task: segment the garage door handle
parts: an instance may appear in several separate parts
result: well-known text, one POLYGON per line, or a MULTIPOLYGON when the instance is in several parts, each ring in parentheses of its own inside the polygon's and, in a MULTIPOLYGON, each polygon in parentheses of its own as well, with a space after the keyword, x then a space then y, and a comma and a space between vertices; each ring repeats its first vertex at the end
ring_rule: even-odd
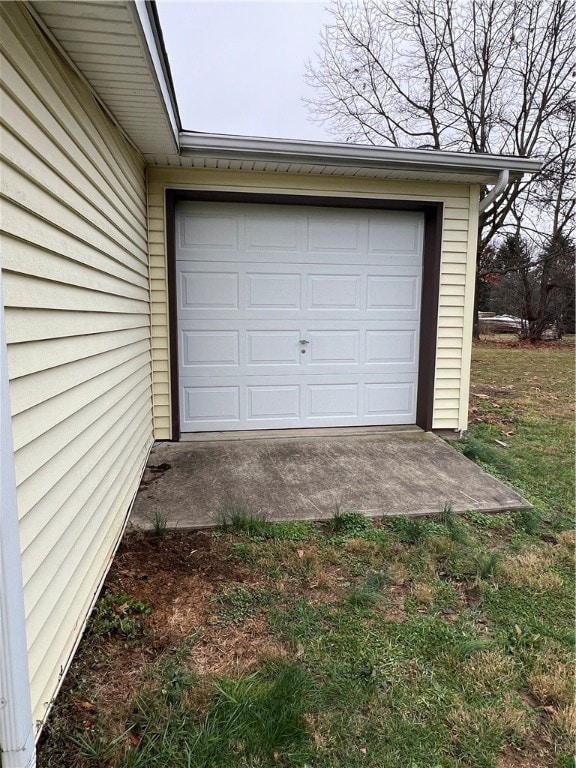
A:
POLYGON ((303 340, 302 338, 299 342, 300 344, 305 345, 309 344, 310 342, 307 340, 303 340))

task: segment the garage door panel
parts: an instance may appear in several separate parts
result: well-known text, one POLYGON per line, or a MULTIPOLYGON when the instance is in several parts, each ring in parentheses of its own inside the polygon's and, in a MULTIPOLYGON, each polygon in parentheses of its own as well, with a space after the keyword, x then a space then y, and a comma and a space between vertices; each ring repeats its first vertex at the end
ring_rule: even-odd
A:
POLYGON ((379 330, 367 330, 365 337, 365 362, 370 365, 406 363, 416 366, 417 362, 418 340, 418 330, 414 329, 398 330, 400 329, 388 330, 377 329, 379 330))
POLYGON ((361 410, 359 400, 359 384, 325 383, 307 385, 308 397, 308 406, 306 416, 310 418, 361 417, 361 410))
POLYGON ((304 425, 309 427, 347 425, 407 424, 415 409, 416 377, 413 373, 402 376, 363 376, 360 381, 352 375, 337 377, 331 376, 313 377, 287 376, 280 378, 270 377, 266 384, 255 384, 250 377, 221 378, 211 387, 205 379, 193 378, 181 380, 182 431, 194 431, 291 428, 304 425))
POLYGON ((339 254, 346 254, 346 258, 355 255, 359 256, 365 252, 364 244, 365 222, 356 217, 342 216, 337 213, 329 214, 322 213, 314 217, 310 217, 308 224, 308 246, 307 253, 312 254, 322 253, 339 254))
POLYGON ((188 213, 180 219, 179 236, 179 249, 201 250, 203 252, 208 249, 238 250, 240 243, 239 230, 240 222, 236 216, 221 214, 203 214, 199 213, 193 214, 188 213))
POLYGON ((245 221, 245 234, 246 238, 245 249, 248 252, 254 251, 281 252, 285 259, 285 254, 302 252, 303 246, 303 225, 304 221, 301 216, 269 215, 265 217, 251 215, 247 213, 245 221))
POLYGON ((280 206, 184 203, 177 212, 177 300, 181 431, 198 431, 414 423, 416 407, 421 289, 423 218, 420 214, 280 206))
POLYGON ((376 270, 331 267, 282 265, 267 265, 265 270, 252 263, 238 264, 233 272, 228 263, 213 263, 207 271, 205 261, 200 265, 178 262, 178 310, 180 318, 202 317, 202 313, 224 317, 229 313, 236 315, 245 312, 254 317, 271 318, 274 314, 284 316, 285 312, 302 313, 302 317, 324 317, 329 311, 336 317, 340 313, 346 316, 353 314, 359 319, 368 318, 376 313, 383 319, 418 319, 421 289, 420 270, 412 267, 401 270, 390 268, 376 270))
POLYGON ((361 309, 361 275, 325 274, 308 274, 308 298, 307 307, 310 311, 319 310, 329 310, 333 312, 347 312, 361 309))
POLYGON ((180 274, 179 287, 179 309, 184 311, 191 310, 218 310, 222 309, 239 310, 239 274, 232 272, 216 272, 186 271, 182 270, 180 274))
POLYGON ((288 331, 278 330, 246 331, 246 366, 283 365, 300 366, 300 331, 296 329, 288 331))
POLYGON ((404 312, 409 311, 418 312, 421 292, 420 275, 376 275, 372 274, 367 276, 367 289, 366 294, 368 311, 404 312))
POLYGON ((300 274, 292 273, 283 273, 259 272, 257 273, 246 273, 245 277, 246 287, 246 309, 251 311, 266 310, 284 310, 288 309, 300 310, 302 305, 302 278, 300 274))
POLYGON ((357 366, 360 361, 360 331, 348 330, 325 330, 319 329, 307 333, 306 338, 309 342, 302 357, 307 366, 352 364, 357 366))
POLYGON ((382 382, 365 385, 365 413, 367 417, 385 417, 393 414, 402 416, 412 413, 415 407, 415 382, 401 382, 387 383, 382 382))
POLYGON ((336 367, 340 373, 352 373, 359 370, 376 373, 405 373, 417 371, 417 360, 419 329, 417 322, 368 322, 359 330, 347 321, 332 321, 329 325, 320 320, 291 324, 284 320, 272 320, 256 325, 248 320, 233 324, 225 320, 182 320, 180 324, 180 375, 229 375, 231 366, 241 375, 263 376, 272 375, 280 370, 284 373, 305 373, 307 368, 319 374, 329 373, 336 367))
POLYGON ((265 385, 247 386, 247 420, 252 421, 256 420, 285 419, 296 420, 300 419, 301 407, 300 401, 301 395, 301 389, 299 385, 288 385, 271 384, 265 385))
POLYGON ((220 424, 222 429, 240 429, 240 387, 237 383, 226 386, 183 386, 181 390, 181 403, 183 423, 192 431, 202 424, 215 423, 220 424))
POLYGON ((183 369, 199 366, 233 366, 238 367, 240 363, 240 334, 237 330, 217 331, 182 330, 181 335, 181 351, 180 358, 183 369))
POLYGON ((381 262, 385 264, 393 261, 394 265, 417 266, 421 265, 421 254, 422 220, 401 215, 387 218, 371 216, 369 221, 368 236, 368 254, 381 257, 381 262))

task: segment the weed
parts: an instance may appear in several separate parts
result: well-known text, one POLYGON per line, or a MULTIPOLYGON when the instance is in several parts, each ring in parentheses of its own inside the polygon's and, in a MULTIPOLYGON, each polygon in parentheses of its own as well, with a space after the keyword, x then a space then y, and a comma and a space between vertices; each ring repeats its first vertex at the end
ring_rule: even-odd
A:
POLYGON ((515 514, 513 522, 515 528, 524 532, 530 536, 533 536, 537 534, 541 526, 541 516, 535 508, 522 510, 515 514))
MULTIPOLYGON (((553 733, 557 734, 558 740, 567 749, 573 749, 576 738, 576 706, 573 702, 569 704, 555 709, 551 716, 551 729, 553 733)), ((574 757, 572 756, 571 768, 574 766, 574 757)))
POLYGON ((338 508, 331 522, 331 527, 333 532, 339 535, 349 537, 360 537, 372 528, 372 522, 361 513, 354 511, 340 511, 338 508))
POLYGON ((227 502, 220 517, 220 528, 223 533, 239 535, 248 537, 255 541, 262 541, 266 539, 271 539, 281 541, 293 541, 312 540, 317 538, 319 531, 315 523, 311 521, 289 521, 277 523, 269 522, 264 514, 255 514, 244 504, 237 502, 227 502))
POLYGON ((294 664, 280 663, 268 667, 251 676, 235 681, 222 681, 216 688, 217 694, 213 709, 208 717, 207 725, 232 735, 239 751, 249 756, 261 755, 271 757, 276 753, 282 754, 306 743, 308 739, 305 717, 306 707, 306 694, 310 687, 310 678, 302 668, 294 664))
POLYGON ((454 512, 451 504, 446 503, 442 511, 435 517, 434 521, 441 526, 441 535, 446 533, 453 542, 463 544, 469 542, 469 535, 466 527, 459 516, 454 512))
POLYGON ((509 530, 513 528, 513 517, 509 514, 502 514, 484 513, 476 511, 470 511, 466 513, 466 518, 478 528, 481 529, 499 531, 509 530))
POLYGON ((381 561, 382 557, 382 549, 379 543, 362 538, 351 538, 344 541, 344 549, 347 554, 362 561, 372 562, 373 561, 381 561))
POLYGON ((444 505, 443 510, 436 515, 436 522, 437 522, 448 527, 453 521, 455 517, 452 504, 447 501, 444 505))
POLYGON ((453 648, 454 654, 462 659, 469 659, 473 654, 477 654, 480 652, 484 652, 491 647, 490 641, 480 637, 466 637, 454 643, 453 648))
POLYGON ((386 574, 382 573, 374 573, 367 576, 363 582, 351 590, 348 595, 346 601, 351 606, 357 608, 369 608, 374 606, 382 600, 382 591, 388 581, 386 574))
POLYGON ((408 517, 399 516, 395 517, 390 517, 388 520, 390 526, 401 542, 408 544, 415 544, 424 540, 428 534, 426 523, 413 517, 408 517))
POLYGON ((218 607, 218 614, 221 626, 238 625, 256 616, 262 608, 269 604, 271 600, 269 593, 253 591, 241 586, 242 587, 227 589, 213 597, 213 601, 218 607))
POLYGON ((317 538, 319 534, 318 526, 312 521, 296 521, 291 521, 276 523, 271 525, 268 533, 269 537, 276 540, 297 541, 313 540, 317 538))
POLYGON ((254 539, 265 539, 269 534, 270 525, 265 516, 260 513, 254 513, 242 502, 232 500, 226 502, 220 516, 220 528, 223 533, 247 536, 254 539))
POLYGON ((410 592, 411 596, 417 604, 429 606, 433 604, 435 595, 435 590, 430 584, 424 583, 413 583, 410 592))
POLYGON ((158 673, 161 683, 161 692, 167 702, 171 704, 177 704, 182 698, 184 692, 198 683, 198 676, 191 670, 181 663, 177 657, 171 656, 167 656, 161 660, 158 666, 158 673))
POLYGON ((123 592, 108 594, 99 599, 94 609, 89 626, 89 632, 96 636, 120 636, 129 639, 133 639, 143 634, 144 628, 142 617, 148 616, 152 610, 152 606, 145 601, 133 599, 123 592))
POLYGON ((163 538, 166 534, 168 529, 168 518, 166 514, 157 510, 155 510, 152 520, 153 531, 155 535, 159 538, 163 538))
POLYGON ((475 554, 473 558, 476 568, 476 576, 478 580, 485 580, 493 577, 501 560, 501 554, 497 551, 491 551, 487 552, 479 552, 475 554))
POLYGON ((462 705, 454 707, 447 717, 450 726, 453 744, 453 753, 466 765, 482 766, 491 765, 492 761, 487 759, 487 753, 500 751, 506 743, 521 743, 529 728, 528 718, 525 710, 510 701, 497 706, 485 706, 475 709, 462 705))
POLYGON ((95 733, 88 735, 80 735, 72 738, 73 742, 77 745, 83 757, 87 759, 95 768, 108 764, 114 757, 118 749, 125 740, 129 732, 128 730, 113 739, 106 738, 103 734, 95 733))

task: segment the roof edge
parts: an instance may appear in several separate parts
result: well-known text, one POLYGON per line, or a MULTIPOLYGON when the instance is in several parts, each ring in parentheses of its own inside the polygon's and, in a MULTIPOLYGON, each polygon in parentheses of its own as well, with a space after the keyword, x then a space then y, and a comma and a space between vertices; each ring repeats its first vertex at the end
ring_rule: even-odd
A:
POLYGON ((138 24, 151 61, 151 69, 156 81, 158 89, 162 97, 177 149, 179 146, 179 137, 182 131, 182 126, 172 77, 155 0, 134 0, 132 6, 135 10, 134 17, 138 24))
POLYGON ((486 154, 470 154, 440 150, 425 150, 327 142, 315 142, 192 132, 182 131, 179 136, 181 155, 186 156, 198 154, 237 158, 242 157, 264 161, 284 161, 335 165, 340 166, 384 167, 394 170, 415 170, 450 173, 467 173, 490 172, 499 174, 503 170, 507 170, 515 177, 539 172, 542 167, 542 160, 522 157, 486 154))

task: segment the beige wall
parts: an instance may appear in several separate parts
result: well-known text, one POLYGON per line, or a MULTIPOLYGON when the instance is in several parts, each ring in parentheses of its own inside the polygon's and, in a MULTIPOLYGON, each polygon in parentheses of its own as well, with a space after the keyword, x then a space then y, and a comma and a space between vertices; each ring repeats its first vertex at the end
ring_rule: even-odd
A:
POLYGON ((87 87, 57 55, 35 25, 23 3, 1 3, 1 200, 2 255, 16 466, 34 719, 42 720, 55 693, 122 530, 152 440, 151 373, 145 172, 143 161, 98 106, 87 87))
POLYGON ((477 186, 423 182, 405 182, 330 176, 299 175, 217 170, 161 168, 148 168, 148 207, 151 275, 151 301, 154 425, 156 439, 169 438, 171 413, 168 329, 168 300, 166 274, 165 192, 167 188, 242 192, 246 191, 289 194, 384 198, 436 201, 444 202, 440 299, 439 308, 433 428, 438 429, 466 429, 467 415, 473 308, 477 214, 479 191, 477 186))

